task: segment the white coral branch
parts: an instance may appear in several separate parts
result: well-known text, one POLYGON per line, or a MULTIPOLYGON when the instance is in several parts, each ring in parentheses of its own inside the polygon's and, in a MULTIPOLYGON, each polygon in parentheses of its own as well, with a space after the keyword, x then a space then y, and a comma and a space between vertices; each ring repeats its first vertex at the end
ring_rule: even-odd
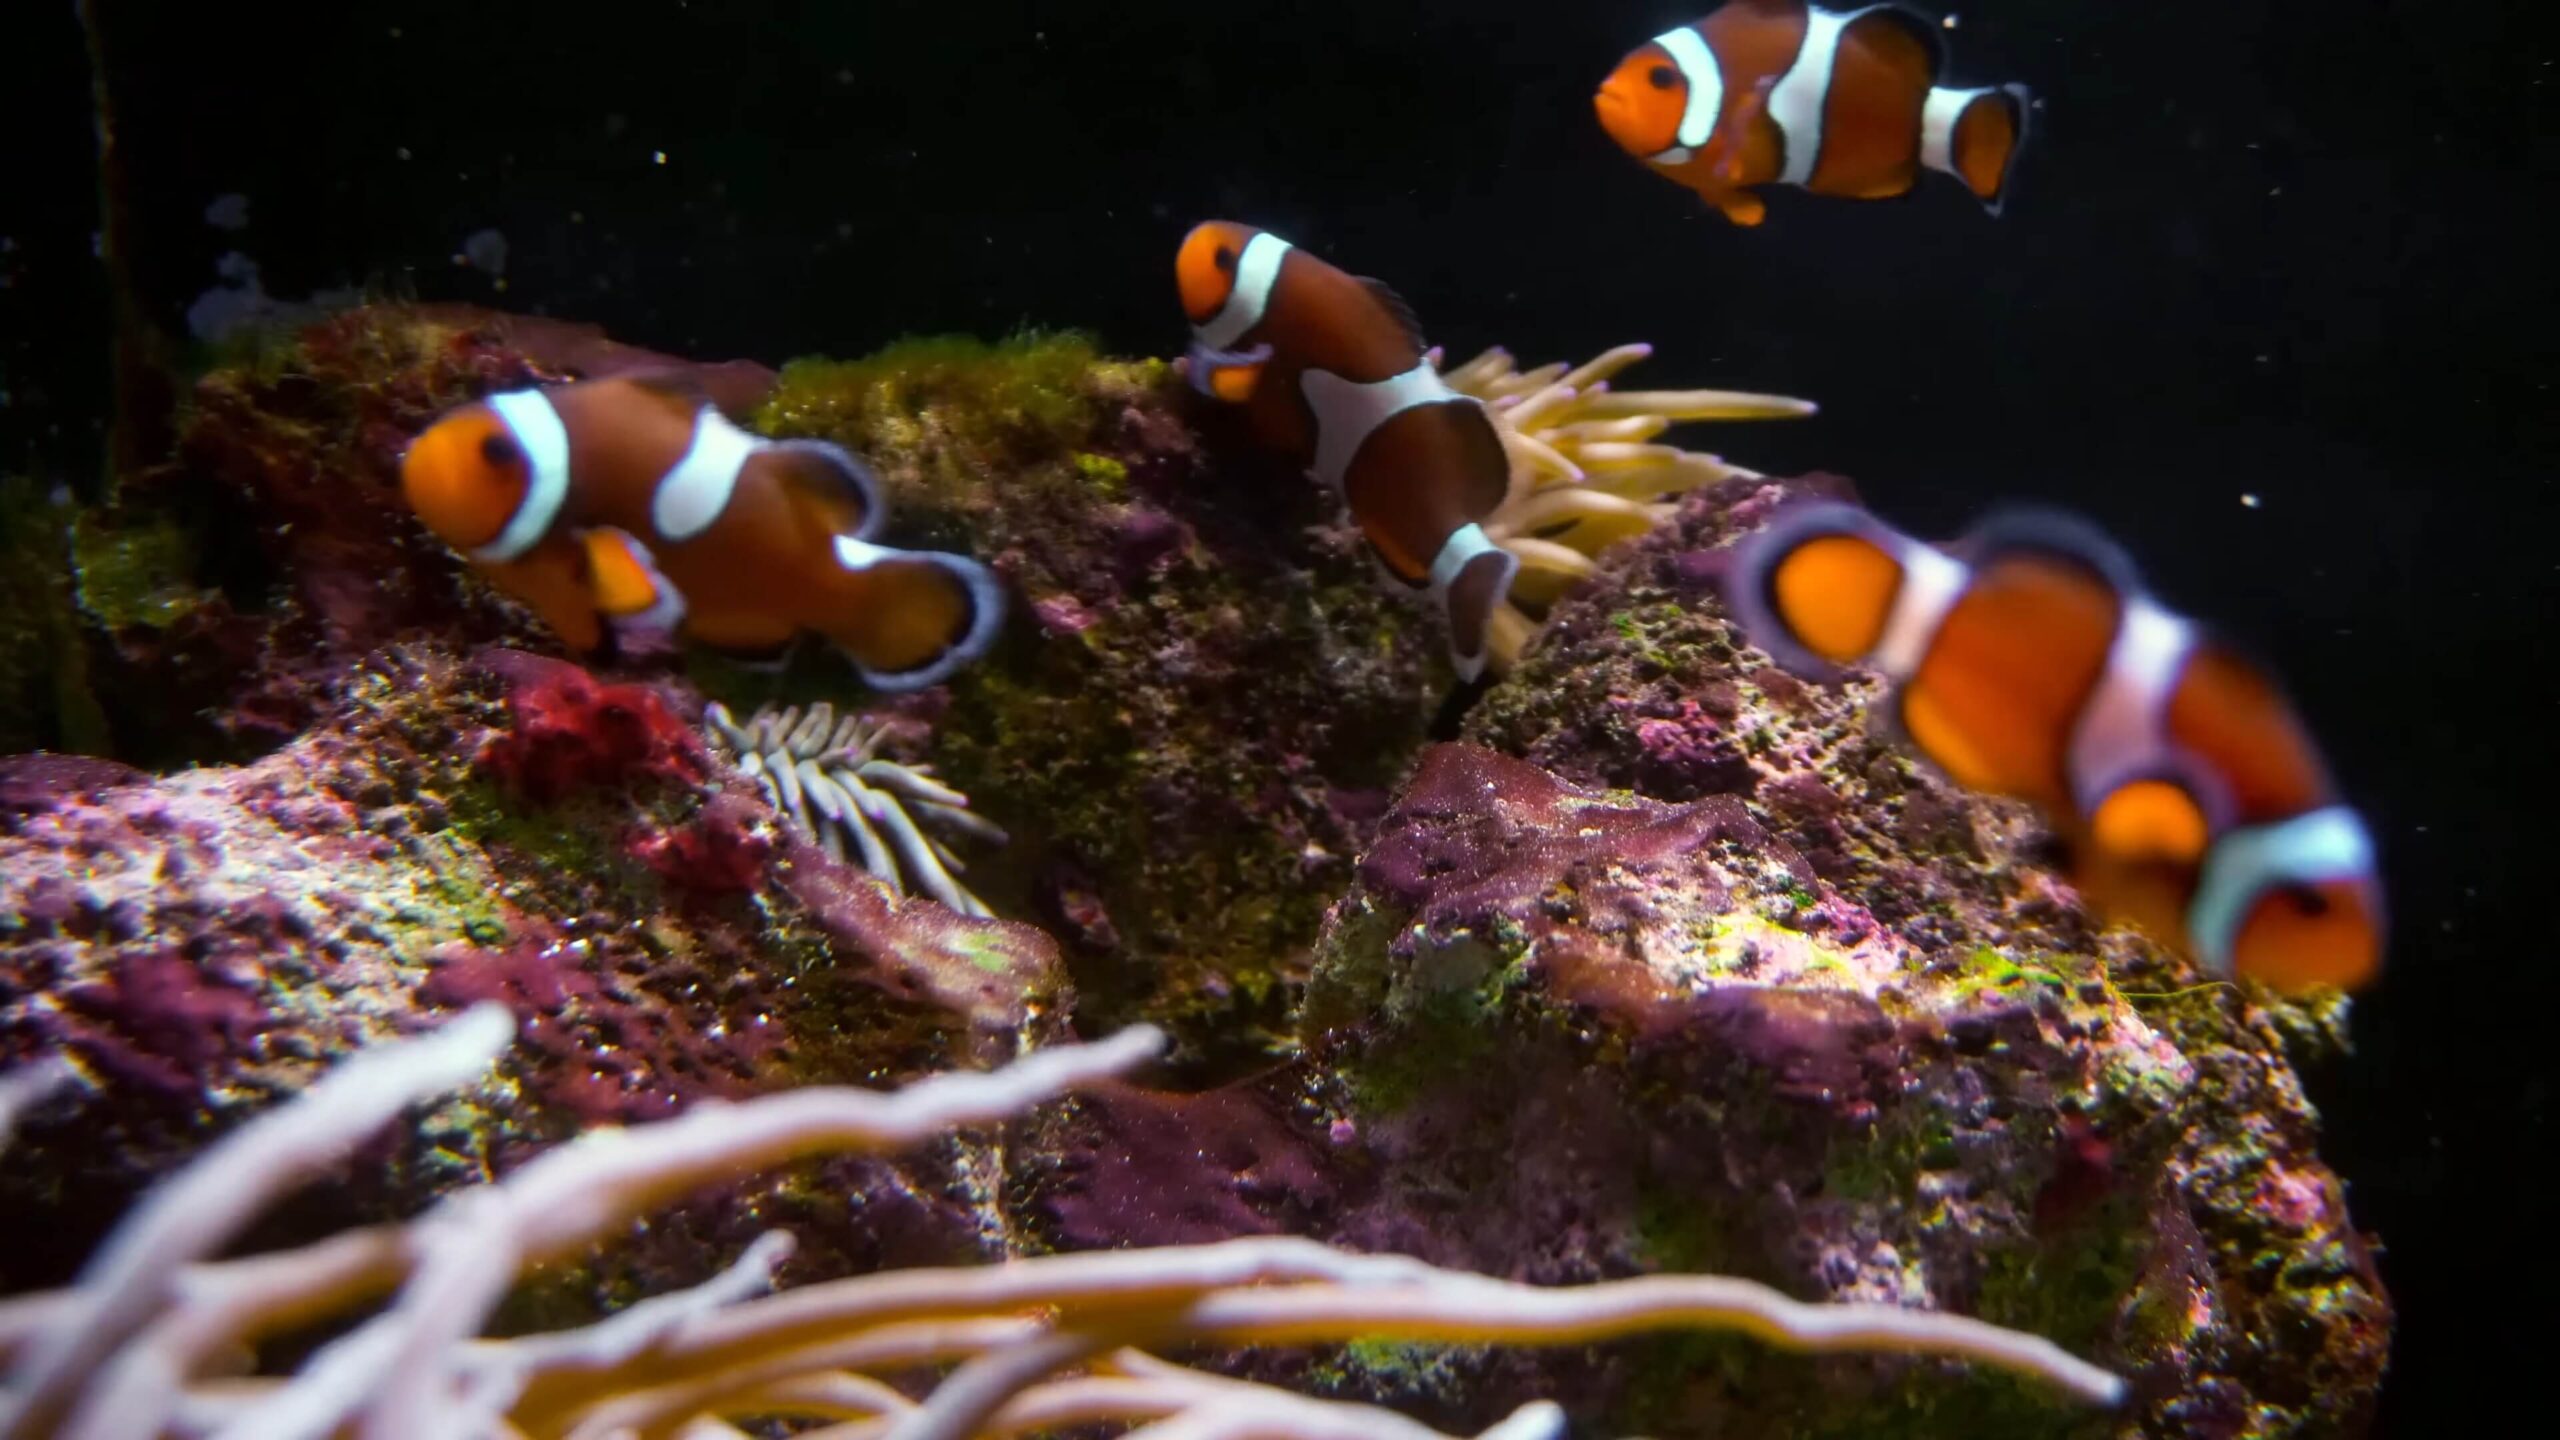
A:
POLYGON ((955 877, 961 867, 952 851, 918 826, 917 815, 945 830, 996 846, 1007 842, 1005 831, 970 810, 968 797, 934 777, 930 764, 903 765, 878 756, 881 729, 857 714, 838 718, 832 706, 822 701, 807 708, 764 706, 744 725, 716 701, 705 710, 705 729, 714 746, 760 785, 769 800, 836 860, 854 859, 901 896, 911 883, 955 911, 984 918, 993 912, 955 877))
MULTIPOLYGON (((660 1435, 729 1440, 756 1416, 825 1423, 836 1440, 958 1440, 1116 1421, 1163 1440, 1328 1440, 1332 1436, 1448 1440, 1433 1429, 1375 1407, 1321 1401, 1166 1364, 1137 1347, 1345 1342, 1357 1337, 1563 1346, 1673 1329, 1736 1330, 1797 1349, 1918 1354, 2002 1366, 2100 1404, 2121 1399, 2120 1380, 2040 1339, 1957 1316, 1873 1304, 1809 1305, 1738 1279, 1663 1276, 1576 1287, 1536 1287, 1278 1236, 1193 1246, 1057 1255, 969 1269, 890 1271, 765 1295, 788 1240, 768 1234, 724 1275, 580 1330, 497 1341, 475 1339, 496 1297, 526 1268, 568 1257, 678 1195, 820 1152, 877 1150, 922 1142, 962 1125, 1010 1119, 1051 1098, 1124 1073, 1161 1049, 1162 1036, 1142 1026, 1092 1044, 1040 1051, 997 1073, 943 1075, 887 1094, 825 1087, 691 1109, 674 1121, 580 1137, 497 1182, 455 1193, 411 1225, 378 1227, 294 1251, 218 1263, 201 1258, 256 1208, 410 1101, 469 1082, 504 1040, 505 1015, 476 1012, 435 1035, 374 1052, 223 1142, 145 1202, 72 1291, 15 1302, 0 1318, 0 1346, 18 1361, 8 1396, 18 1434, 54 1434, 53 1417, 74 1414, 68 1433, 141 1439, 173 1434, 586 1437, 660 1435), (210 1379, 209 1360, 398 1284, 392 1303, 286 1378, 210 1379), (951 1366, 920 1403, 881 1377, 951 1366), (221 1223, 172 1228, 170 1206, 197 1200, 221 1223), (133 1295, 170 1312, 139 1328, 133 1295), (152 1352, 144 1365, 116 1353, 127 1344, 152 1352), (163 1262, 137 1281, 134 1255, 163 1262)), ((1527 1440, 1559 1434, 1562 1413, 1542 1402, 1513 1413, 1479 1440, 1527 1440)))

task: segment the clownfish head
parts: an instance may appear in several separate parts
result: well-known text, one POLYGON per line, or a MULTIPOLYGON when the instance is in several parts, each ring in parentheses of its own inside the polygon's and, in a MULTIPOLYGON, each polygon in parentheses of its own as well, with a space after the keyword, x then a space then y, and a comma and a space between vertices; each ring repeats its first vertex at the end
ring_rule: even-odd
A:
POLYGON ((1671 53, 1658 40, 1632 50, 1598 89, 1593 101, 1599 122, 1612 139, 1630 154, 1648 160, 1681 146, 1679 130, 1690 105, 1690 82, 1671 53))
POLYGON ((1180 296, 1187 318, 1194 327, 1205 326, 1217 317, 1233 293, 1242 257, 1257 230, 1235 222, 1209 221, 1192 228, 1177 255, 1176 275, 1180 296))
POLYGON ((501 562, 516 559, 547 534, 565 499, 567 444, 558 416, 541 392, 529 390, 496 395, 448 414, 412 441, 401 462, 401 487, 408 504, 433 533, 477 562, 501 562))

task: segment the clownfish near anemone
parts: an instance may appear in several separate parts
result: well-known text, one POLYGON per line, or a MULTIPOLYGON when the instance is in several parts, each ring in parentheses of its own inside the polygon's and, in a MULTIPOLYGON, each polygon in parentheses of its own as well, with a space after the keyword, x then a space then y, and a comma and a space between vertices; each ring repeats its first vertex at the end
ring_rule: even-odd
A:
POLYGON ((989 647, 1002 621, 1002 594, 991 570, 963 556, 889 548, 874 541, 885 515, 875 479, 853 455, 825 441, 772 441, 738 428, 699 389, 681 380, 619 377, 493 395, 441 417, 410 445, 400 467, 403 494, 424 523, 503 590, 526 604, 574 651, 593 652, 614 635, 640 630, 670 632, 750 662, 778 663, 807 631, 831 640, 878 689, 905 690, 936 684, 989 647))
POLYGON ((1234 222, 1214 221, 1195 226, 1179 248, 1176 270, 1181 302, 1194 331, 1187 362, 1190 383, 1207 396, 1241 406, 1260 441, 1306 465, 1340 493, 1376 557, 1405 586, 1426 591, 1446 618, 1450 655, 1462 680, 1476 680, 1488 661, 1488 628, 1509 592, 1520 561, 1489 538, 1481 524, 1503 503, 1511 482, 1509 454, 1481 402, 1444 385, 1409 307, 1380 281, 1352 276, 1272 233, 1234 222))
POLYGON ((2104 910, 2179 948, 2218 978, 2249 978, 2286 990, 2367 984, 2380 969, 2384 934, 2383 896, 2372 841, 2360 817, 2342 802, 2317 746, 2271 679, 2227 646, 2150 598, 2127 556, 2083 521, 2045 512, 2014 511, 1992 517, 1943 550, 1904 536, 1852 505, 1820 501, 1791 506, 1737 545, 1725 592, 1752 641, 1799 674, 1859 663, 1882 673, 1893 687, 1887 704, 1903 738, 1960 785, 2034 803, 2072 849, 2076 883, 2104 910))
POLYGON ((1945 59, 1941 25, 1920 12, 1887 3, 1837 13, 1792 0, 1734 0, 1700 20, 1665 32, 1627 54, 1594 95, 1598 121, 1619 146, 1667 178, 1690 188, 1739 226, 1761 224, 1767 209, 1752 187, 1782 182, 1832 197, 1883 198, 1907 193, 1926 169, 1953 175, 1995 215, 2005 199, 2014 158, 2026 136, 2031 96, 2020 84, 1957 89, 1936 83, 1945 59))

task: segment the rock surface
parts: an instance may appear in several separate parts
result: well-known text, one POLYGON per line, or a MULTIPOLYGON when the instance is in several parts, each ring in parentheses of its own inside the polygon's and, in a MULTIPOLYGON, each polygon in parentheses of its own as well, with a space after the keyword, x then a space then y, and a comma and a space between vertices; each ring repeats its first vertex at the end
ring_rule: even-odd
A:
POLYGON ((1161 365, 1105 362, 1072 338, 909 342, 864 361, 702 372, 765 431, 840 439, 874 461, 893 500, 889 541, 973 552, 1005 576, 1016 610, 998 651, 941 690, 877 705, 902 760, 927 758, 1017 843, 970 859, 969 885, 1013 921, 970 921, 825 858, 698 740, 703 699, 856 702, 851 671, 814 653, 777 679, 685 655, 584 669, 400 514, 389 479, 400 445, 442 405, 527 379, 659 363, 578 328, 385 308, 336 318, 276 354, 204 379, 179 452, 101 511, 0 496, 48 564, 0 587, 13 742, 97 751, 0 760, 0 1063, 67 1052, 82 1081, 28 1117, 0 1185, 0 1242, 0 1286, 54 1283, 143 1185, 352 1048, 492 996, 526 1023, 501 1087, 430 1112, 261 1233, 270 1242, 396 1212, 577 1131, 797 1082, 882 1084, 1148 1018, 1182 1043, 1171 1088, 1121 1086, 899 1161, 808 1168, 709 1195, 516 1300, 518 1319, 576 1317, 706 1273, 765 1225, 800 1234, 787 1279, 964 1257, 1296 1232, 1541 1282, 1703 1269, 1762 1278, 1796 1295, 1947 1307, 2043 1334, 2134 1377, 2138 1400, 2115 1416, 2069 1411, 2014 1383, 1931 1365, 1783 1356, 1740 1338, 1533 1352, 1375 1345, 1227 1360, 1303 1388, 1382 1399, 1455 1424, 1552 1394, 1594 1435, 2353 1435, 2378 1384, 2391 1315, 2291 1067, 2338 1045, 2344 1003, 2282 1004, 2198 978, 2136 935, 2089 921, 2027 814, 1950 788, 1870 726, 1871 679, 1808 685, 1744 646, 1713 598, 1724 547, 1783 493, 1756 479, 1693 495, 1661 530, 1611 551, 1514 674, 1476 700, 1455 743, 1425 746, 1449 680, 1432 620, 1380 577, 1325 495, 1196 417, 1161 365))

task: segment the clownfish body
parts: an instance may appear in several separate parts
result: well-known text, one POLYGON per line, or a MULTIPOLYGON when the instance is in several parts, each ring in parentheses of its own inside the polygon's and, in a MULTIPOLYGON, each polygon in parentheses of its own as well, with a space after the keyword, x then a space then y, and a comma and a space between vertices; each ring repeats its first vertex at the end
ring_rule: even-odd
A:
POLYGON ((403 494, 429 528, 535 613, 575 651, 595 650, 613 629, 668 629, 744 659, 780 659, 803 631, 816 631, 844 651, 875 687, 904 690, 936 683, 987 648, 1001 620, 1001 596, 991 571, 963 556, 892 549, 872 543, 884 515, 871 472, 841 448, 819 441, 771 441, 739 429, 697 390, 683 384, 618 377, 494 395, 442 417, 412 443, 402 461, 403 494))
POLYGON ((1594 105, 1602 126, 1622 148, 1698 194, 1740 226, 1761 223, 1766 206, 1750 187, 1782 182, 1834 197, 1881 198, 1906 193, 1926 168, 1956 176, 1996 215, 2027 125, 2029 92, 2021 85, 1956 90, 1936 83, 1944 59, 1940 27, 1924 15, 1890 4, 1834 13, 1793 0, 1735 0, 1701 20, 1666 32, 1628 54, 1596 93, 1594 105))
POLYGON ((1375 555, 1405 585, 1427 590, 1446 615, 1451 656, 1462 679, 1476 679, 1487 661, 1487 626, 1508 592, 1519 562, 1489 540, 1479 523, 1502 503, 1510 483, 1509 455, 1479 401, 1450 391, 1440 380, 1407 306, 1380 282, 1354 277, 1273 234, 1231 222, 1207 222, 1190 231, 1177 257, 1177 280, 1194 337, 1189 357, 1191 383, 1206 394, 1244 407, 1256 436, 1338 488, 1375 555))
POLYGON ((2082 524, 2057 515, 2015 514, 1985 522, 1947 552, 1894 532, 1858 508, 1823 502, 1796 507, 1739 545, 1727 593, 1754 642, 1799 671, 1862 662, 1892 681, 1894 714, 1907 740, 1958 784, 2035 803, 2072 844, 2081 886, 2105 908, 2178 945, 2218 977, 2247 976, 2288 990, 2323 984, 2352 988, 2371 979, 2381 964, 2384 907, 2371 839, 2359 817, 2341 802, 2314 741, 2264 673, 2149 597, 2123 553, 2082 524))

